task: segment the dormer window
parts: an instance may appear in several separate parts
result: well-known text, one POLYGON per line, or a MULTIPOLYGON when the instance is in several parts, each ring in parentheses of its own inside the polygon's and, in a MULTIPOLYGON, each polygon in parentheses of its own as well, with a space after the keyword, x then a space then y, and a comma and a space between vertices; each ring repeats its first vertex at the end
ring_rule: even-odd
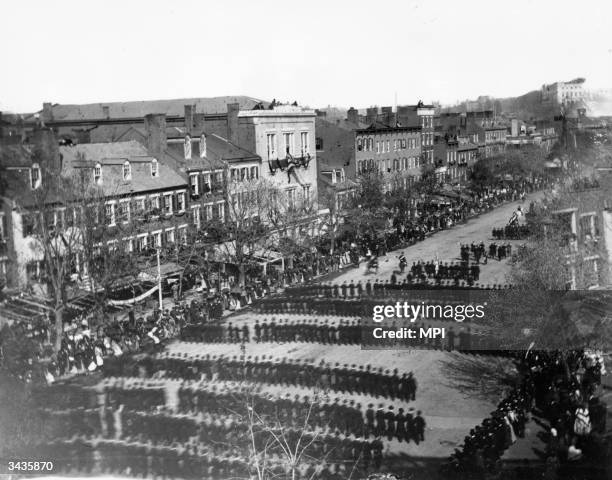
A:
POLYGON ((31 169, 30 172, 31 187, 33 190, 39 188, 41 184, 41 176, 40 169, 39 165, 36 163, 34 164, 33 164, 31 169))
POLYGON ((158 177, 159 174, 158 163, 156 159, 153 159, 151 163, 151 177, 158 177))
POLYGON ((131 166, 128 160, 123 165, 123 180, 126 181, 131 179, 131 166))
POLYGON ((101 183, 102 179, 102 172, 101 163, 100 165, 99 163, 95 165, 94 170, 94 182, 97 184, 101 183))

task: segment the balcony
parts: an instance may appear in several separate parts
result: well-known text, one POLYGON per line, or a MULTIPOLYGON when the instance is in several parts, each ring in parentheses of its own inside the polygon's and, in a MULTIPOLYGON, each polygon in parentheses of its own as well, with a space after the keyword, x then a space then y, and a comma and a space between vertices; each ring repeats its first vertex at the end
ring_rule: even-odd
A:
POLYGON ((284 171, 289 171, 294 168, 301 168, 308 169, 311 159, 310 153, 302 154, 298 157, 295 157, 288 153, 285 159, 269 159, 268 162, 270 170, 271 175, 275 174, 277 170, 284 171))

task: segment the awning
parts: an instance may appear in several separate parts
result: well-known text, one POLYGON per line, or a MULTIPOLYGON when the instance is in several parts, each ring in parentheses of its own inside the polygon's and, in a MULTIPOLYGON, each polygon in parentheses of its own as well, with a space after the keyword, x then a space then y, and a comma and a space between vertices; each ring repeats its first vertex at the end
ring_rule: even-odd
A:
POLYGON ((131 299, 121 300, 108 300, 108 304, 115 307, 127 305, 132 305, 141 301, 150 296, 158 290, 160 284, 156 284, 152 288, 138 296, 131 299))
MULTIPOLYGON (((173 262, 167 262, 160 265, 161 277, 163 278, 174 275, 179 274, 183 272, 184 268, 173 262)), ((143 270, 139 275, 139 279, 144 280, 157 280, 158 276, 158 270, 157 266, 153 266, 143 270)))
MULTIPOLYGON (((269 249, 259 248, 250 252, 246 252, 245 256, 254 260, 260 263, 271 263, 281 261, 283 257, 281 253, 269 249)), ((220 261, 222 260, 228 263, 232 263, 236 255, 235 243, 231 242, 226 242, 220 245, 215 245, 214 252, 215 260, 220 261)))

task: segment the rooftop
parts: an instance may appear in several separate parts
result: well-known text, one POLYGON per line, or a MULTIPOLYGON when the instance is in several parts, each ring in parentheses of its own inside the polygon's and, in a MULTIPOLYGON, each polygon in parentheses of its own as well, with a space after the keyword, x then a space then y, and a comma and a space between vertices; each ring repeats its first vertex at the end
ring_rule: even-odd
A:
POLYGON ((259 105, 266 107, 269 103, 262 100, 246 96, 223 96, 221 97, 199 98, 190 98, 161 100, 118 102, 97 103, 76 105, 60 104, 52 104, 51 109, 53 121, 78 121, 108 119, 142 118, 148 114, 165 114, 169 116, 184 116, 184 105, 194 105, 194 113, 217 114, 227 114, 227 104, 236 103, 240 104, 240 110, 251 110, 259 105))

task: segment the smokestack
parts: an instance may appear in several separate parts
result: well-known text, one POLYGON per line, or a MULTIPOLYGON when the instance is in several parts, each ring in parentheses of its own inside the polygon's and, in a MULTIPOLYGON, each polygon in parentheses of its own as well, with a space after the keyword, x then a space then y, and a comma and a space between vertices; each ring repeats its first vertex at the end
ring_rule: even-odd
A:
POLYGON ((166 122, 166 118, 165 114, 149 114, 145 116, 146 146, 151 155, 159 159, 166 149, 167 145, 166 122))
POLYGON ((358 112, 355 108, 351 107, 347 112, 347 120, 352 123, 357 124, 359 123, 359 117, 358 112))
POLYGON ((239 144, 238 139, 238 121, 239 107, 239 103, 229 103, 227 106, 227 120, 228 140, 235 144, 239 144))
POLYGON ((185 105, 184 108, 185 126, 185 130, 187 135, 191 135, 194 124, 194 109, 193 105, 185 105))

